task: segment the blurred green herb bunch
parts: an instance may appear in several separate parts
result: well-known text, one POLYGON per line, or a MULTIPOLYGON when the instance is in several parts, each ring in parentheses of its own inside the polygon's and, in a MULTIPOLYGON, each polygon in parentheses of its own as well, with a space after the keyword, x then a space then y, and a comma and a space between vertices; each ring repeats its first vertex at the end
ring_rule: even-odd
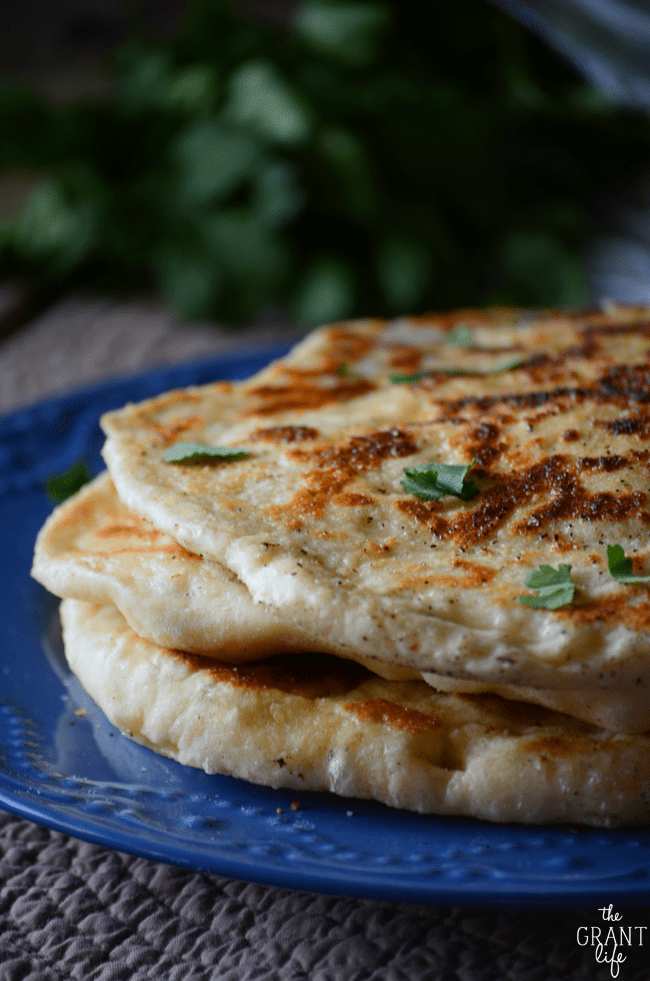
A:
POLYGON ((581 302, 586 294, 579 256, 602 189, 642 169, 650 148, 648 123, 611 107, 521 27, 481 0, 427 6, 410 0, 304 0, 293 8, 288 30, 245 19, 227 0, 195 2, 181 34, 165 45, 132 39, 115 53, 113 94, 103 103, 52 108, 26 88, 0 82, 0 167, 48 174, 16 220, 0 232, 0 265, 4 276, 29 275, 52 292, 86 284, 103 288, 158 292, 184 318, 244 322, 265 309, 281 306, 306 325, 358 314, 384 314, 494 302, 544 304, 581 302))

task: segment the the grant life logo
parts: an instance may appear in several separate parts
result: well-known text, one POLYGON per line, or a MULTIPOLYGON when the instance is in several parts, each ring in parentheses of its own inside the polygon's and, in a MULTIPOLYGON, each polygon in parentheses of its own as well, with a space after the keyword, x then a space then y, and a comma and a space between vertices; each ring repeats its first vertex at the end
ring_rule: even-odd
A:
POLYGON ((618 924, 622 917, 620 913, 613 911, 613 903, 606 907, 599 908, 603 920, 610 926, 580 926, 577 931, 577 941, 580 946, 590 946, 594 948, 596 962, 609 964, 612 978, 618 977, 621 964, 627 959, 622 949, 633 946, 643 946, 645 926, 635 926, 625 927, 618 924))

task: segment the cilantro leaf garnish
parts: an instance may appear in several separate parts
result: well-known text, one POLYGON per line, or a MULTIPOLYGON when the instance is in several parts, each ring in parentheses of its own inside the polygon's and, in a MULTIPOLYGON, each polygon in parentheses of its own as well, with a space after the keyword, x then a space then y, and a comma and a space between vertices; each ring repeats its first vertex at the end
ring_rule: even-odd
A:
POLYGON ((624 556, 624 551, 621 545, 607 545, 608 568, 612 578, 619 582, 632 585, 650 583, 650 576, 640 576, 632 574, 632 559, 624 556))
POLYGON ((389 379, 392 384, 407 384, 416 382, 431 376, 432 372, 421 372, 413 374, 390 374, 389 379))
POLYGON ((406 492, 427 500, 437 500, 444 495, 453 495, 464 501, 472 500, 480 491, 474 482, 466 480, 466 475, 476 463, 475 459, 470 465, 452 465, 441 463, 431 462, 404 469, 406 479, 401 481, 402 486, 406 492))
POLYGON ((525 358, 518 357, 502 363, 487 371, 486 374, 494 374, 512 370, 521 366, 525 362, 525 358))
POLYGON ((547 565, 541 565, 538 569, 531 572, 525 581, 525 586, 538 591, 538 596, 521 595, 516 598, 523 605, 534 608, 543 608, 551 610, 570 604, 573 600, 575 586, 570 577, 570 565, 560 564, 557 570, 547 565))
POLYGON ((85 461, 80 459, 67 471, 58 475, 54 475, 45 481, 45 489, 52 502, 58 504, 75 494, 83 486, 92 480, 92 476, 85 461))
POLYGON ((163 457, 163 462, 187 462, 191 463, 207 457, 233 460, 245 457, 249 455, 248 451, 235 447, 217 447, 203 444, 181 441, 168 448, 163 457))
POLYGON ((467 326, 459 325, 450 331, 446 338, 446 343, 450 345, 459 347, 470 348, 474 346, 472 334, 467 326))
POLYGON ((435 369, 435 373, 442 373, 454 375, 478 375, 482 376, 487 375, 496 374, 517 368, 524 363, 525 358, 517 357, 479 372, 470 369, 454 368, 435 369))
POLYGON ((347 363, 343 362, 338 364, 335 370, 336 374, 342 377, 347 378, 358 379, 362 377, 362 376, 352 370, 347 363))
POLYGON ((485 376, 499 373, 514 369, 522 365, 526 359, 522 358, 516 358, 482 371, 451 367, 441 367, 418 373, 409 375, 404 375, 394 374, 389 376, 390 383, 399 384, 413 383, 428 377, 439 375, 464 376, 485 376))

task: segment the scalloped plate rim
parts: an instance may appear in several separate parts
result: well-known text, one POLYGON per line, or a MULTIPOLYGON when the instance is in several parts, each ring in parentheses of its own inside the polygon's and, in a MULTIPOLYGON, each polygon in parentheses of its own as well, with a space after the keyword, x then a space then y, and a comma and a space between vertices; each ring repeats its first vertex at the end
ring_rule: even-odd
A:
MULTIPOLYGON (((227 792, 250 799, 262 818, 237 818, 237 826, 268 836, 268 848, 242 841, 237 844, 249 854, 234 854, 217 840, 209 844, 179 826, 159 835, 137 827, 118 814, 94 821, 73 798, 65 805, 39 798, 37 785, 10 768, 6 738, 0 723, 0 777, 0 807, 15 815, 93 843, 157 861, 274 886, 392 901, 496 907, 566 908, 607 902, 639 906, 650 901, 650 828, 609 830, 503 825, 469 819, 429 818, 397 811, 370 802, 262 788, 224 777, 207 778, 205 774, 180 767, 181 781, 190 788, 210 780, 227 792), (407 857, 413 827, 430 840, 433 852, 443 837, 449 854, 440 875, 417 869, 417 862, 409 858, 412 868, 377 868, 378 854, 366 870, 329 857, 328 834, 335 850, 349 848, 347 827, 359 841, 371 834, 390 838, 392 849, 407 857), (291 839, 272 814, 278 804, 298 829, 309 824, 326 837, 324 855, 302 861, 289 858, 291 839), (638 855, 636 865, 621 872, 614 867, 598 869, 608 851, 603 841, 638 855), (508 855, 541 847, 548 848, 541 864, 531 859, 528 874, 508 870, 508 855), (486 855, 502 851, 506 872, 487 875, 481 867, 481 848, 486 855), (297 795, 309 800, 305 810, 289 814, 287 802, 297 795), (579 872, 582 864, 596 863, 589 874, 579 872), (343 820, 356 807, 364 813, 343 820), (559 868, 568 861, 574 871, 559 868), (174 839, 185 835, 183 847, 174 839)), ((73 711, 70 695, 60 678, 42 688, 32 683, 32 674, 40 672, 44 649, 34 621, 45 591, 29 578, 26 560, 35 531, 50 507, 35 477, 32 489, 0 491, 0 526, 5 509, 11 507, 26 520, 6 540, 8 564, 20 568, 13 584, 0 595, 0 616, 9 626, 4 636, 3 670, 14 686, 13 694, 6 698, 0 688, 0 703, 16 713, 51 718, 64 702, 73 711), (22 630, 10 618, 14 611, 22 630)), ((0 417, 0 452, 3 438, 18 430, 34 435, 41 417, 53 418, 73 405, 96 420, 106 404, 127 390, 132 401, 172 387, 221 378, 240 378, 287 351, 290 344, 284 343, 224 353, 119 376, 47 398, 0 417)), ((97 723, 125 753, 128 740, 114 732, 97 708, 97 723)), ((50 753, 56 733, 50 730, 39 733, 50 753)))

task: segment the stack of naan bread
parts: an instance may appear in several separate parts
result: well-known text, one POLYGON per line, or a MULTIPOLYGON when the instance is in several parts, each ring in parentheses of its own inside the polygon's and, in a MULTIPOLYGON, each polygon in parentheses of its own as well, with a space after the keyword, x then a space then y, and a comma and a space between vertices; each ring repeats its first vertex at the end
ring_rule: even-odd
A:
POLYGON ((113 723, 138 742, 186 764, 264 784, 370 798, 417 811, 523 822, 642 823, 650 818, 650 574, 650 309, 611 307, 585 312, 495 310, 350 322, 316 330, 286 356, 245 382, 213 384, 174 391, 103 416, 107 471, 54 511, 38 537, 33 575, 61 598, 66 656, 74 673, 113 723), (427 464, 455 466, 457 493, 440 487, 438 476, 415 478, 435 489, 425 497, 405 479, 405 470, 427 464), (572 584, 549 603, 526 580, 543 565, 572 584), (620 546, 631 574, 615 578, 608 562, 608 546, 620 546))

